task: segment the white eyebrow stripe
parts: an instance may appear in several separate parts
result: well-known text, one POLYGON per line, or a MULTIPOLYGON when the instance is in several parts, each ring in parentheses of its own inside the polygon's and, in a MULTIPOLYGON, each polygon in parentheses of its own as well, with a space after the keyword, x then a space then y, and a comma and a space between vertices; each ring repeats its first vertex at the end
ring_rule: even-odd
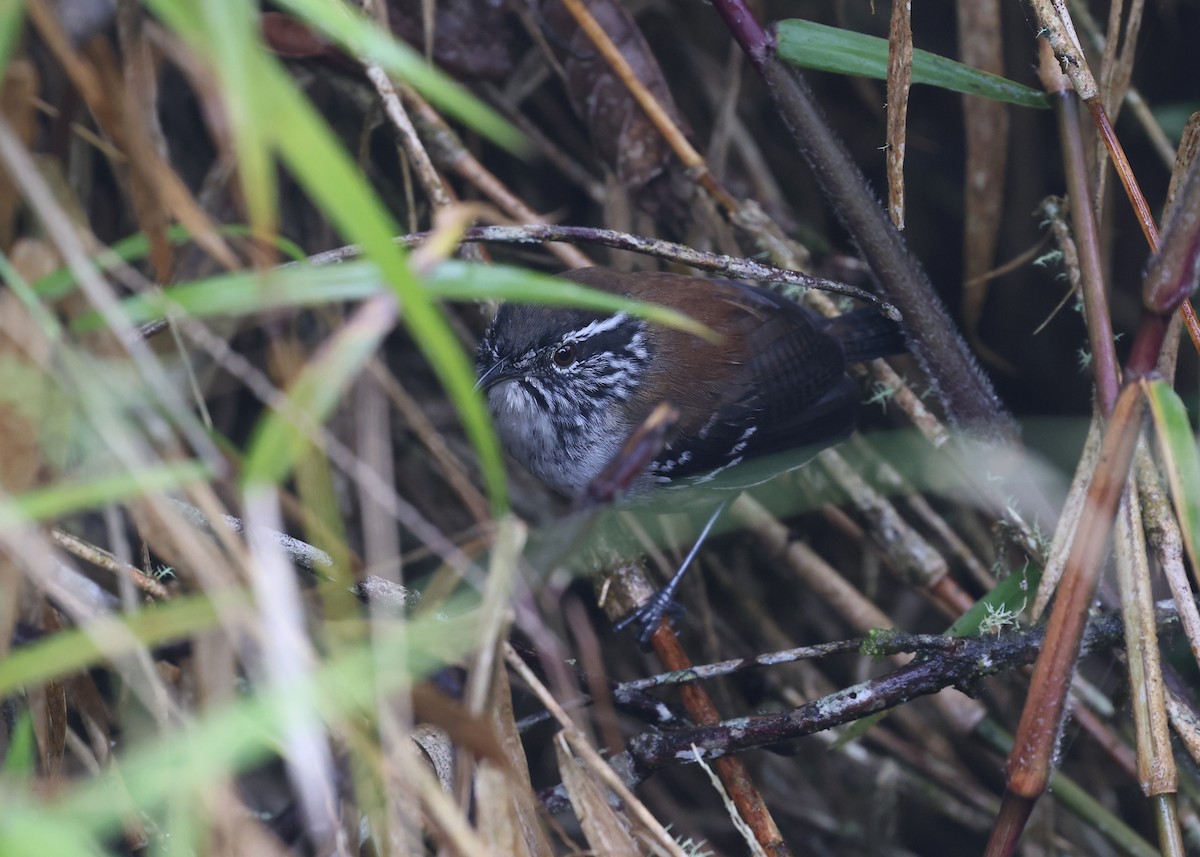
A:
POLYGON ((564 337, 564 341, 579 341, 607 331, 619 326, 627 319, 627 314, 620 312, 610 317, 594 321, 584 327, 569 333, 564 337))

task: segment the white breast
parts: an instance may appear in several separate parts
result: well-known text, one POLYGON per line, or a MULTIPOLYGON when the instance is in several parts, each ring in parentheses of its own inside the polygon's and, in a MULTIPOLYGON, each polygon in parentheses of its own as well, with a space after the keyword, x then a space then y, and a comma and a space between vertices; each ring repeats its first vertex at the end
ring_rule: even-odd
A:
MULTIPOLYGON (((547 485, 569 496, 576 496, 597 476, 620 449, 632 428, 617 418, 618 409, 612 408, 590 420, 573 422, 571 433, 562 433, 555 427, 553 419, 518 380, 508 380, 488 390, 487 399, 502 442, 511 454, 547 485)), ((535 379, 526 379, 530 383, 537 383, 535 379)))

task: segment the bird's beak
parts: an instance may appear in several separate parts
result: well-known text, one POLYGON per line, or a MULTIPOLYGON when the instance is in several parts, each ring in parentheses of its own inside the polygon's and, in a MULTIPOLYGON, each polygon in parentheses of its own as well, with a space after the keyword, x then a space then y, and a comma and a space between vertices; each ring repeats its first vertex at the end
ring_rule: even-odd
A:
POLYGON ((475 385, 475 391, 485 391, 506 380, 516 377, 520 374, 514 370, 508 358, 501 358, 481 375, 475 385))

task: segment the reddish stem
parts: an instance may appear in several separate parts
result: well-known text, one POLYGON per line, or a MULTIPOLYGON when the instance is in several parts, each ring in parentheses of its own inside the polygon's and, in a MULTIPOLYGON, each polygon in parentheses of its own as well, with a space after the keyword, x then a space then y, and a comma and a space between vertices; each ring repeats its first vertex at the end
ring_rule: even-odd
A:
POLYGON ((1159 234, 1155 221, 1126 156, 1099 98, 1093 98, 1086 102, 1091 112, 1097 128, 1103 139, 1113 160, 1114 166, 1123 185, 1150 247, 1157 250, 1159 242, 1159 234))
POLYGON ((1127 384, 1117 401, 1102 444, 1094 478, 1088 490, 1085 509, 1073 541, 1048 625, 1045 643, 1034 669, 1033 678, 1009 759, 1009 793, 1034 801, 1044 792, 1049 781, 1069 683, 1078 656, 1089 607, 1095 595, 1102 558, 1108 542, 1119 499, 1124 488, 1145 409, 1145 400, 1139 385, 1127 384))
POLYGON ((1050 96, 1056 112, 1065 168, 1074 237, 1080 266, 1081 284, 1098 402, 1104 416, 1111 414, 1119 393, 1121 373, 1116 352, 1102 266, 1099 236, 1091 200, 1093 195, 1088 183, 1084 143, 1078 107, 1079 101, 1073 90, 1064 89, 1050 96))

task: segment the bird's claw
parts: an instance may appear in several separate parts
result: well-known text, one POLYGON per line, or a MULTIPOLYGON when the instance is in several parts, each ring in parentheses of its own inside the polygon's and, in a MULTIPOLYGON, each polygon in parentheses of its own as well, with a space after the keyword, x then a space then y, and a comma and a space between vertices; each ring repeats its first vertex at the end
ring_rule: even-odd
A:
POLYGON ((614 630, 619 633, 631 627, 636 627, 635 637, 643 650, 650 648, 650 641, 665 617, 671 622, 681 617, 683 609, 667 591, 659 590, 644 604, 615 624, 614 630))

